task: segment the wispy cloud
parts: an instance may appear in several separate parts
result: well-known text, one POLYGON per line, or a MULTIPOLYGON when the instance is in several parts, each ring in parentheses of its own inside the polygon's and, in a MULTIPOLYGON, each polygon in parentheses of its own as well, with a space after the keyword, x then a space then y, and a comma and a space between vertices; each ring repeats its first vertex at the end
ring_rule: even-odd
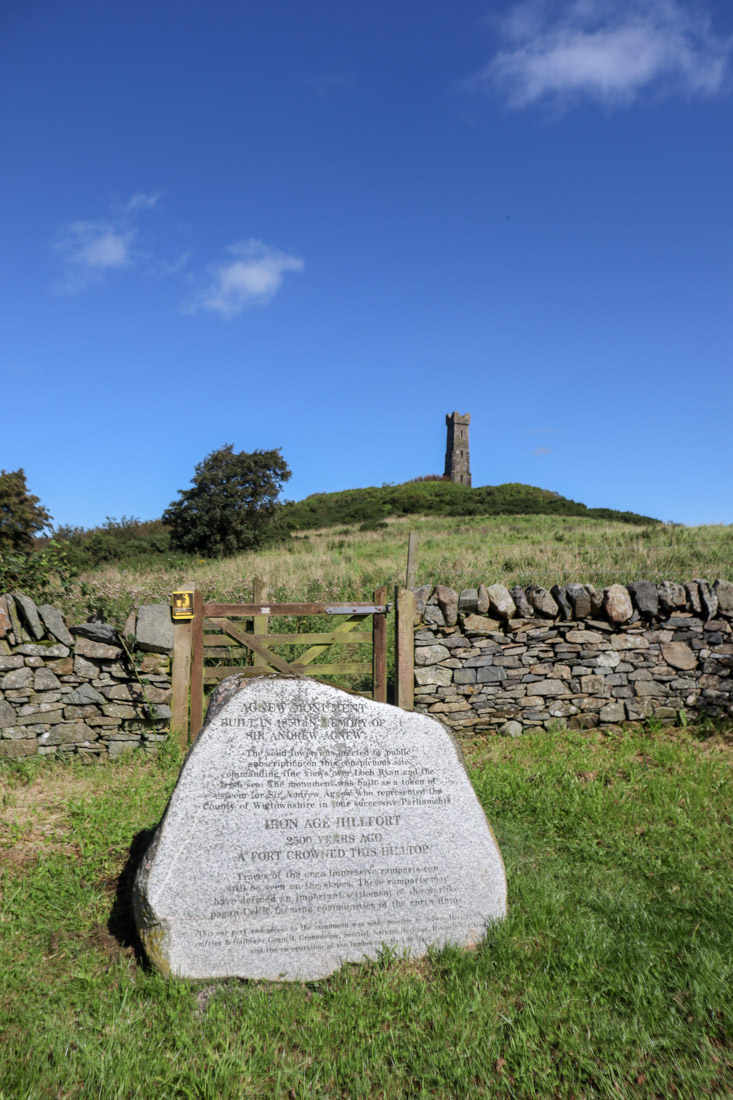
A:
POLYGON ((532 450, 531 454, 535 457, 545 457, 551 454, 551 449, 545 446, 541 446, 532 450))
POLYGON ((142 211, 150 209, 156 206, 162 196, 162 192, 152 193, 148 194, 140 192, 133 195, 123 206, 123 212, 129 215, 142 211))
POLYGON ((62 274, 57 289, 67 293, 75 293, 103 280, 109 273, 132 266, 136 258, 135 246, 138 235, 137 219, 140 213, 155 207, 161 194, 136 193, 106 221, 75 221, 66 226, 56 237, 54 248, 61 262, 62 274))
POLYGON ((647 90, 659 95, 712 95, 723 90, 733 42, 714 35, 709 19, 698 5, 669 0, 532 0, 517 5, 498 25, 504 45, 481 72, 468 82, 469 87, 500 93, 514 109, 542 102, 564 109, 588 99, 610 106, 630 104, 647 90))
POLYGON ((206 310, 230 319, 249 307, 267 305, 281 287, 286 272, 302 272, 304 268, 303 260, 273 248, 258 240, 251 239, 230 246, 227 250, 232 258, 226 262, 213 265, 208 270, 206 284, 193 301, 185 308, 187 312, 206 310))
POLYGON ((178 274, 188 263, 191 257, 191 250, 185 250, 171 261, 167 261, 160 259, 156 259, 153 263, 148 274, 156 278, 160 278, 169 277, 178 274))

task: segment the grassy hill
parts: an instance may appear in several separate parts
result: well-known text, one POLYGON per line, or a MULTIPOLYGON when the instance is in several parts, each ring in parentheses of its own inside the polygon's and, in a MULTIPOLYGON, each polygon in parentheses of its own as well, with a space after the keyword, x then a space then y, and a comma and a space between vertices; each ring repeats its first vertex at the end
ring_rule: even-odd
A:
POLYGON ((711 526, 694 528, 656 523, 643 526, 586 516, 531 515, 462 517, 417 515, 387 519, 378 530, 362 530, 360 523, 295 532, 284 542, 223 560, 175 559, 163 554, 158 560, 106 564, 85 572, 75 586, 74 605, 80 609, 98 607, 111 619, 124 619, 124 612, 136 604, 169 600, 171 591, 189 579, 209 598, 230 602, 249 602, 254 575, 268 583, 271 598, 296 601, 315 599, 368 599, 378 585, 404 584, 409 531, 418 533, 418 583, 445 583, 457 588, 500 582, 507 585, 537 583, 550 587, 553 583, 586 582, 597 586, 640 579, 682 581, 697 577, 733 579, 733 527, 711 526))
POLYGON ((472 488, 442 480, 419 480, 401 484, 348 490, 339 492, 314 494, 301 501, 287 503, 281 511, 278 520, 278 529, 287 531, 320 528, 342 524, 374 524, 389 518, 417 515, 466 517, 471 516, 528 515, 582 516, 641 525, 659 522, 650 517, 602 508, 589 509, 583 504, 567 499, 554 492, 519 483, 510 483, 472 488))

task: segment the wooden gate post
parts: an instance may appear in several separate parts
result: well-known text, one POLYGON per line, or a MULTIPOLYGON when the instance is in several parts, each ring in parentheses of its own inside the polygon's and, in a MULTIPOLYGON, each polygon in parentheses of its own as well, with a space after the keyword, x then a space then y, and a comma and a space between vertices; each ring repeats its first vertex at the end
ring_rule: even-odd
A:
POLYGON ((189 690, 191 666, 191 653, 193 630, 193 620, 174 621, 174 638, 172 672, 172 713, 170 733, 184 751, 189 743, 189 690))
MULTIPOLYGON (((256 576, 253 581, 253 604, 265 604, 268 598, 268 585, 256 576)), ((253 617, 253 628, 252 632, 255 637, 267 636, 268 632, 268 628, 269 616, 265 615, 261 616, 257 615, 253 617)), ((267 667, 267 662, 261 655, 255 652, 253 655, 253 665, 260 667, 267 667)))
POLYGON ((194 741, 200 731, 203 724, 203 709, 204 703, 203 686, 204 664, 204 629, 203 598, 199 590, 195 590, 193 601, 194 614, 193 625, 193 646, 191 670, 190 713, 190 742, 194 741))
POLYGON ((418 537, 416 532, 410 532, 408 540, 408 551, 406 573, 406 588, 414 588, 417 584, 417 549, 418 537))
POLYGON ((395 591, 396 619, 395 626, 396 680, 396 704, 403 709, 410 711, 414 709, 414 626, 416 615, 416 601, 414 593, 407 589, 398 587, 395 591))
MULTIPOLYGON (((373 614, 372 619, 372 646, 373 668, 372 696, 375 701, 386 702, 387 696, 386 651, 386 632, 387 628, 386 615, 382 614, 373 614)), ((375 606, 381 606, 386 604, 387 589, 385 585, 374 591, 373 597, 375 606)))

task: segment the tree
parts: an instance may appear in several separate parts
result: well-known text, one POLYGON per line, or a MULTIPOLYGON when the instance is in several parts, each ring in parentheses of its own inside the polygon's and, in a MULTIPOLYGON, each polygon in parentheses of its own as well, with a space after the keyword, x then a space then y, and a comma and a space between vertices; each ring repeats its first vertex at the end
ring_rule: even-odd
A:
POLYGON ((24 468, 12 472, 0 471, 0 553, 28 553, 33 549, 34 535, 48 525, 52 517, 41 504, 39 498, 28 491, 24 468))
POLYGON ((282 486, 292 475, 279 450, 234 453, 232 444, 227 444, 210 454, 196 466, 191 488, 179 491, 179 500, 171 503, 161 519, 171 530, 171 543, 174 548, 214 556, 222 556, 253 548, 260 544, 278 506, 277 498, 282 486))

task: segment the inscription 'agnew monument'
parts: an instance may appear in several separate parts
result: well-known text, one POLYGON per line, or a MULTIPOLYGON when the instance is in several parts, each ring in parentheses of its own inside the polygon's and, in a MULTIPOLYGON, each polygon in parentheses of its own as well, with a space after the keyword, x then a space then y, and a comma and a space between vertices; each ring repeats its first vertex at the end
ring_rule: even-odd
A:
POLYGON ((372 701, 305 678, 266 676, 244 682, 232 676, 213 695, 205 724, 187 758, 166 811, 138 873, 133 896, 137 926, 150 961, 163 972, 193 978, 318 979, 331 973, 344 962, 376 956, 384 944, 420 956, 433 944, 476 944, 490 922, 506 915, 506 881, 499 848, 469 780, 453 737, 436 719, 372 701))

